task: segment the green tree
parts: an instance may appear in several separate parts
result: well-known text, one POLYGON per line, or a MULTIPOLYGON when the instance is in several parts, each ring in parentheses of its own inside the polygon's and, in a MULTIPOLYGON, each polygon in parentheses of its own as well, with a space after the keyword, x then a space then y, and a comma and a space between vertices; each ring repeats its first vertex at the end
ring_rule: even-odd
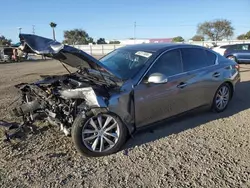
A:
POLYGON ((245 35, 246 39, 250 39, 250 31, 248 31, 245 35))
POLYGON ((204 41, 204 37, 200 35, 196 35, 194 36, 193 36, 191 40, 196 41, 204 41))
POLYGON ((198 25, 197 32, 197 33, 210 39, 214 41, 218 41, 223 39, 226 38, 228 39, 229 37, 233 36, 234 32, 234 28, 232 26, 231 21, 224 19, 216 19, 218 20, 211 21, 207 21, 198 25))
POLYGON ((109 44, 120 44, 120 41, 110 41, 109 44))
POLYGON ((55 27, 58 25, 56 23, 52 22, 50 24, 51 29, 52 27, 53 33, 53 38, 55 41, 55 27))
POLYGON ((11 39, 8 39, 3 36, 0 36, 0 46, 7 46, 11 45, 11 41, 12 43, 11 39))
POLYGON ((77 45, 93 43, 94 45, 94 39, 88 35, 88 34, 85 30, 79 29, 74 29, 72 30, 68 30, 64 31, 64 38, 63 43, 65 43, 69 45, 77 45))
POLYGON ((175 37, 172 39, 172 42, 183 42, 184 41, 183 37, 179 36, 175 37))
POLYGON ((246 35, 244 34, 242 34, 236 37, 238 38, 236 39, 241 40, 245 40, 246 39, 246 35))
POLYGON ((249 30, 246 34, 242 34, 237 37, 238 40, 249 40, 250 38, 250 32, 249 30))
POLYGON ((100 38, 97 40, 97 44, 107 44, 107 43, 104 38, 100 38))
POLYGON ((89 37, 89 43, 96 44, 96 43, 92 37, 89 37))

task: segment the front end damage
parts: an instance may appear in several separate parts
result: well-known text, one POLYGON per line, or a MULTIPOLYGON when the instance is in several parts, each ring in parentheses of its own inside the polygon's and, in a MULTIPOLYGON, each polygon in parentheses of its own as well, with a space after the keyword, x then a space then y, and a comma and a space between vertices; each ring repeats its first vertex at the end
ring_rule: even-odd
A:
POLYGON ((20 93, 22 100, 21 104, 12 110, 17 117, 22 117, 23 121, 22 126, 31 124, 38 120, 45 120, 50 124, 59 126, 62 131, 67 135, 70 135, 70 129, 76 117, 80 112, 84 114, 95 108, 106 108, 107 104, 103 97, 98 96, 92 87, 74 88, 63 88, 61 85, 53 86, 57 82, 53 79, 54 83, 50 85, 46 84, 20 84, 16 86, 20 91, 20 93))
POLYGON ((20 38, 22 41, 24 51, 34 52, 38 54, 42 54, 53 58, 78 69, 76 72, 60 75, 49 75, 41 76, 42 79, 34 83, 22 83, 14 86, 19 90, 21 101, 13 110, 13 114, 17 117, 22 117, 23 122, 17 126, 17 125, 11 127, 12 130, 15 129, 14 133, 6 133, 7 141, 16 136, 14 134, 25 129, 25 127, 31 128, 36 121, 44 121, 54 126, 58 126, 61 131, 67 136, 72 135, 74 142, 82 152, 87 148, 94 155, 99 152, 109 150, 109 152, 116 151, 115 144, 124 141, 127 133, 133 133, 135 129, 135 123, 133 93, 132 84, 127 82, 126 83, 114 74, 111 73, 110 70, 95 59, 84 52, 69 46, 63 45, 52 40, 33 35, 21 35, 20 38), (97 137, 105 140, 97 145, 95 140, 88 142, 84 141, 85 136, 89 136, 88 140, 97 137), (89 131, 89 127, 95 128, 89 131), (93 121, 87 125, 89 120, 93 121), (119 140, 118 135, 122 135, 119 140), (80 127, 83 126, 85 130, 80 127))
MULTIPOLYGON (((13 109, 13 114, 18 117, 22 117, 23 122, 18 126, 15 127, 18 133, 24 126, 30 127, 35 121, 46 121, 51 125, 58 126, 61 131, 67 136, 71 135, 71 128, 76 118, 80 115, 85 118, 92 115, 97 115, 101 113, 111 112, 119 116, 126 126, 131 134, 134 130, 134 107, 132 94, 130 90, 121 92, 120 87, 109 87, 109 88, 98 85, 84 84, 80 87, 76 86, 77 79, 72 77, 76 76, 73 74, 58 76, 48 76, 37 82, 29 84, 27 83, 22 83, 15 86, 19 91, 21 100, 21 104, 17 106, 13 109)), ((8 140, 15 135, 6 134, 8 140)))

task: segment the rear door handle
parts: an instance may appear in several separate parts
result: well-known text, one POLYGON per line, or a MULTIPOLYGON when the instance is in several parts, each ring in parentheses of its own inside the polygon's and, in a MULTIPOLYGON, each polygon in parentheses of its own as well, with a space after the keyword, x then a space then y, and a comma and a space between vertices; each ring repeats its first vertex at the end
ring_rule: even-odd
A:
POLYGON ((213 77, 219 77, 220 75, 220 73, 219 72, 215 72, 213 75, 213 77))
POLYGON ((183 88, 187 86, 187 84, 183 82, 182 82, 178 85, 176 86, 179 88, 183 88))

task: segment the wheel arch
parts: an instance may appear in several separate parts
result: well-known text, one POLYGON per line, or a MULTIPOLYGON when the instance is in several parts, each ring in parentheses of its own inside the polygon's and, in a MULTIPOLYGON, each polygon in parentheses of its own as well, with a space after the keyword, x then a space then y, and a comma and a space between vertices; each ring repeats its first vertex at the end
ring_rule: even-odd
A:
POLYGON ((233 83, 229 81, 224 81, 226 82, 221 83, 217 89, 214 95, 212 104, 211 105, 211 110, 214 112, 221 112, 225 110, 226 108, 226 107, 222 109, 217 109, 215 102, 217 93, 219 90, 223 85, 227 85, 229 88, 231 92, 230 93, 229 100, 228 102, 231 100, 234 92, 234 88, 233 83))
POLYGON ((128 132, 126 126, 123 126, 123 123, 118 116, 108 110, 104 108, 93 108, 95 109, 90 109, 87 111, 83 111, 80 113, 78 113, 78 115, 75 120, 72 127, 72 134, 71 134, 73 142, 76 148, 76 149, 81 155, 89 157, 99 157, 113 154, 121 150, 123 145, 124 145, 128 138, 128 132), (91 150, 82 139, 82 131, 85 124, 88 120, 94 116, 97 116, 102 114, 104 114, 114 117, 119 125, 118 125, 122 134, 120 134, 119 139, 114 143, 116 144, 107 150, 102 151, 98 152, 100 150, 91 150))
POLYGON ((233 54, 229 54, 225 56, 227 57, 225 58, 234 57, 235 58, 235 62, 239 63, 238 62, 238 60, 237 55, 233 54))
POLYGON ((219 87, 224 84, 228 84, 231 90, 230 100, 233 96, 234 92, 234 84, 233 86, 232 82, 228 81, 225 81, 224 83, 219 86, 219 87))

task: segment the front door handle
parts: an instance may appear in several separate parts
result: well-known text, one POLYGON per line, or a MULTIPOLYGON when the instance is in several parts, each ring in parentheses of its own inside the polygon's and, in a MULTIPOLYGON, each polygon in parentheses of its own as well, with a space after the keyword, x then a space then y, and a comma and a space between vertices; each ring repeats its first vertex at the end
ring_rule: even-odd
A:
POLYGON ((220 73, 219 72, 215 72, 213 75, 213 77, 217 77, 216 78, 220 76, 220 73))
POLYGON ((183 88, 187 86, 187 84, 183 82, 182 82, 178 85, 176 86, 179 88, 183 88))

